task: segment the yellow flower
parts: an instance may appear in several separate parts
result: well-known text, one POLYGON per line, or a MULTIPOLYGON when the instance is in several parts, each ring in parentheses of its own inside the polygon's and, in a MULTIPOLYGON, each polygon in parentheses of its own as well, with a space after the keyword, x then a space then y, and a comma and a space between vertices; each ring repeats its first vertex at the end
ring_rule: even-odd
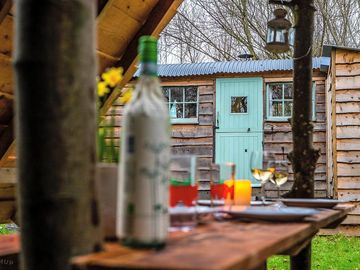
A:
POLYGON ((122 95, 119 99, 120 99, 120 103, 122 104, 126 104, 131 100, 132 96, 132 89, 127 89, 122 95))
POLYGON ((115 87, 117 83, 119 83, 120 82, 122 78, 122 74, 123 70, 121 67, 117 68, 113 68, 115 67, 111 68, 104 73, 102 75, 102 79, 111 87, 115 87))
POLYGON ((101 97, 105 95, 105 94, 109 92, 109 90, 107 86, 107 83, 102 81, 97 83, 98 96, 101 97))

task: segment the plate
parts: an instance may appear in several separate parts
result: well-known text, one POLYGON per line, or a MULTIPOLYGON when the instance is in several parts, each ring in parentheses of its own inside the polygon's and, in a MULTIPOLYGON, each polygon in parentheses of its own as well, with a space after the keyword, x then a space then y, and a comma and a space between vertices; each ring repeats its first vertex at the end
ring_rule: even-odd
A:
POLYGON ((211 200, 199 200, 197 201, 198 205, 207 206, 223 206, 224 204, 224 200, 212 200, 212 203, 211 200))
POLYGON ((302 221, 305 217, 313 215, 319 213, 319 211, 314 209, 295 207, 268 207, 264 206, 241 208, 237 208, 236 206, 229 209, 223 209, 223 211, 233 217, 253 220, 276 221, 283 222, 302 221))
POLYGON ((219 209, 209 207, 205 206, 183 207, 185 206, 178 206, 174 207, 170 207, 169 209, 169 212, 170 216, 187 216, 198 215, 202 216, 204 215, 211 214, 218 211, 219 209))
POLYGON ((318 208, 332 208, 338 204, 339 203, 341 203, 341 201, 332 199, 316 199, 294 198, 289 198, 287 199, 280 199, 280 201, 284 203, 287 206, 299 207, 318 208))
MULTIPOLYGON (((205 206, 216 206, 214 207, 220 206, 224 206, 224 200, 213 200, 211 205, 211 200, 199 200, 196 202, 200 205, 205 206)), ((264 205, 262 201, 251 201, 251 206, 262 206, 264 205)), ((265 205, 270 205, 274 203, 275 202, 269 201, 265 201, 265 205)))
POLYGON ((258 201, 251 201, 251 206, 269 206, 273 204, 275 203, 271 201, 264 201, 266 202, 258 201))

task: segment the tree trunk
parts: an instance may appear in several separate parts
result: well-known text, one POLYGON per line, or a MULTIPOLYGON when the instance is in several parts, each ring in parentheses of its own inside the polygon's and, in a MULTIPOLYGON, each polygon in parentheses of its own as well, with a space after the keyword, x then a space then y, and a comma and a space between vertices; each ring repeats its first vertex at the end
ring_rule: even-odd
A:
POLYGON ((296 0, 294 10, 296 21, 295 47, 294 50, 294 84, 292 124, 293 144, 293 151, 288 155, 293 167, 295 181, 293 187, 286 196, 289 197, 297 197, 310 198, 314 197, 314 174, 317 160, 319 156, 319 150, 314 150, 313 145, 313 126, 311 122, 312 118, 312 44, 314 25, 314 13, 313 0, 296 0))
POLYGON ((22 256, 22 270, 60 270, 69 269, 69 258, 73 255, 91 252, 100 247, 99 224, 94 186, 96 154, 95 80, 96 72, 95 43, 95 1, 83 0, 62 1, 46 0, 17 0, 16 5, 16 37, 14 61, 16 80, 16 127, 18 166, 18 177, 20 197, 20 213, 22 256))

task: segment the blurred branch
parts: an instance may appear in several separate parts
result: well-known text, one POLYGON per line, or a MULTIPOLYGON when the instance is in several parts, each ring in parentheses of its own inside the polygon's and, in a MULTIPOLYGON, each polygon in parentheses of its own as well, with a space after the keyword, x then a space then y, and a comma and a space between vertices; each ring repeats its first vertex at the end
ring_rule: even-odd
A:
POLYGON ((295 5, 296 4, 294 0, 269 0, 269 4, 275 4, 287 6, 291 7, 295 5))

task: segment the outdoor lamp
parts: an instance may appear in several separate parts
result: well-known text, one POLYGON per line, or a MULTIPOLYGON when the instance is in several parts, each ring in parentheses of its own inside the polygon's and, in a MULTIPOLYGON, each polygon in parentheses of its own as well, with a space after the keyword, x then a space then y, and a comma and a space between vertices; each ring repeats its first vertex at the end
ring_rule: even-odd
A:
POLYGON ((287 14, 287 10, 279 8, 274 11, 275 18, 268 22, 268 27, 267 36, 265 49, 271 52, 276 53, 282 53, 286 52, 290 49, 289 40, 289 31, 291 27, 291 23, 285 18, 287 14))

